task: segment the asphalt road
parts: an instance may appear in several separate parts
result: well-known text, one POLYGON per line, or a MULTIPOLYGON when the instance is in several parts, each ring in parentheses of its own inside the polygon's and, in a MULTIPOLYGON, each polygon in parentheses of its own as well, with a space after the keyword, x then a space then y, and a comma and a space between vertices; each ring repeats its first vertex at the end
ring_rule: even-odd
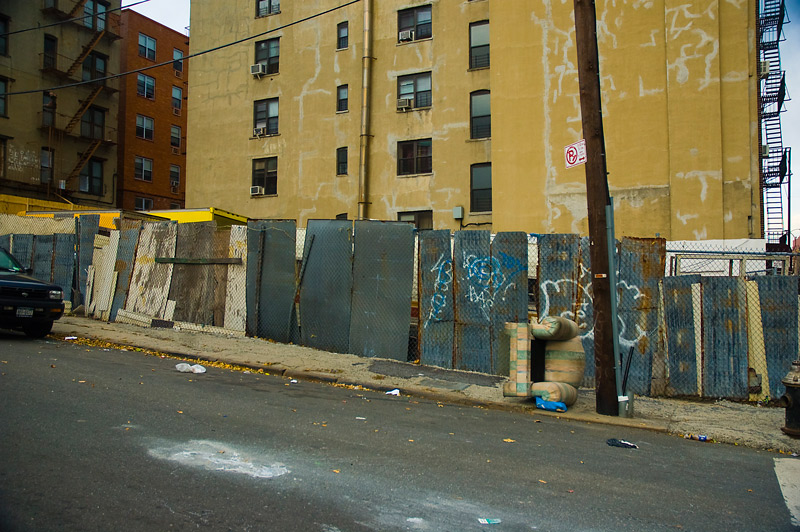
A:
POLYGON ((199 375, 176 372, 176 360, 47 340, 32 340, 0 330, 0 530, 142 530, 257 530, 334 532, 420 530, 434 531, 625 530, 793 530, 774 471, 774 454, 738 447, 690 441, 658 433, 573 422, 526 414, 491 411, 280 378, 211 368, 199 375), (605 441, 616 437, 637 443, 638 449, 611 448, 605 441), (500 520, 484 525, 479 519, 500 520))

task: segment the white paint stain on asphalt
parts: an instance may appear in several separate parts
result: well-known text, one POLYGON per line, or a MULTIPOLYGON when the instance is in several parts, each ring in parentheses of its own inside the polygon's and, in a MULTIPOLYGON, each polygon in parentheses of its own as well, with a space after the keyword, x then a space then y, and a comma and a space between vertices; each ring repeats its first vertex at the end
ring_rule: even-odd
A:
POLYGON ((791 515, 791 523, 795 526, 800 526, 800 459, 794 458, 774 458, 774 464, 775 472, 788 509, 791 515))
POLYGON ((156 458, 176 462, 182 465, 213 471, 246 475, 255 478, 270 479, 290 472, 282 463, 269 463, 264 457, 252 456, 234 449, 223 443, 205 440, 193 440, 188 442, 150 449, 149 454, 156 458))

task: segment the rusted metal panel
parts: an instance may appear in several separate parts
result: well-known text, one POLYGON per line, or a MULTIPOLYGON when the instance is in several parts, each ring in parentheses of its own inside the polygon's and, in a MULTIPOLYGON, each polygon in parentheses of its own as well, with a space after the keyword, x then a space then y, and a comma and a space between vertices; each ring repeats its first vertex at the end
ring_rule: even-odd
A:
POLYGON ((653 356, 659 351, 658 316, 658 294, 659 280, 663 277, 666 261, 666 240, 658 238, 626 238, 622 239, 619 245, 619 274, 617 283, 619 346, 625 357, 626 366, 628 356, 632 356, 626 391, 649 396, 651 389, 653 356))
POLYGON ((72 301, 72 293, 75 263, 75 235, 70 233, 55 233, 53 268, 53 283, 61 287, 63 291, 65 300, 72 301))
POLYGON ((703 395, 707 397, 725 397, 745 399, 748 397, 748 348, 746 318, 746 293, 745 280, 740 278, 714 277, 703 277, 702 282, 703 312, 703 395))
POLYGON ((123 224, 123 228, 120 232, 120 238, 114 270, 118 273, 117 278, 117 282, 109 317, 110 321, 115 321, 118 311, 124 307, 127 297, 133 271, 134 263, 141 225, 140 220, 133 224, 126 220, 123 224))
POLYGON ((52 234, 50 235, 34 235, 34 242, 33 265, 33 271, 32 276, 44 282, 52 282, 52 275, 54 244, 54 238, 52 234))
MULTIPOLYGON (((183 264, 174 264, 172 275, 172 282, 169 292, 169 299, 176 302, 173 320, 206 325, 212 325, 214 317, 213 300, 214 291, 213 284, 213 269, 209 266, 198 266, 183 264)), ((210 258, 213 254, 213 240, 216 229, 216 222, 178 223, 175 257, 180 258, 210 258)))
POLYGON ((453 268, 450 230, 427 230, 418 233, 419 245, 419 337, 420 362, 425 365, 447 368, 453 368, 454 336, 454 301, 453 268))
MULTIPOLYGON (((777 398, 784 394, 785 388, 781 380, 787 373, 791 367, 792 361, 797 359, 798 353, 798 297, 798 277, 792 276, 760 276, 755 278, 758 288, 760 306, 770 394, 771 398, 777 398)), ((756 370, 761 372, 761 367, 756 370)))
POLYGON ((408 350, 413 272, 414 242, 413 228, 409 223, 393 222, 357 221, 355 225, 353 275, 350 333, 350 352, 359 356, 388 358, 403 361, 407 360, 408 350))
POLYGON ((692 286, 701 282, 701 276, 697 275, 680 276, 666 277, 663 281, 664 313, 665 317, 669 375, 669 387, 672 394, 679 395, 699 395, 697 353, 694 308, 692 286))
POLYGON ((492 269, 491 280, 491 326, 490 330, 491 346, 491 373, 498 375, 509 375, 509 338, 505 331, 505 323, 527 323, 527 308, 528 242, 526 232, 502 232, 497 233, 491 245, 491 265, 492 269))
POLYGON ((307 227, 304 257, 306 271, 300 288, 299 323, 302 344, 307 346, 335 352, 346 353, 349 348, 349 339, 353 277, 353 257, 352 222, 344 220, 310 220, 307 227))
POLYGON ((492 297, 491 284, 492 275, 490 241, 490 231, 457 231, 454 236, 455 322, 455 345, 454 368, 488 373, 492 371, 491 363, 491 346, 490 333, 492 297))

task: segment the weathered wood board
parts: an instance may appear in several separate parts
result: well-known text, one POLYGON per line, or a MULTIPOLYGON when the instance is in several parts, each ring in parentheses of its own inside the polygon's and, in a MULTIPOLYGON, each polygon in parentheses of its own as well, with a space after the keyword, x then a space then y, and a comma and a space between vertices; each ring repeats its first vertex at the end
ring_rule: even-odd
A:
POLYGON ((177 239, 177 224, 173 222, 163 222, 151 223, 147 222, 143 224, 136 255, 136 259, 125 309, 131 311, 155 317, 164 318, 172 275, 173 264, 155 264, 155 257, 174 257, 177 239))
MULTIPOLYGON (((213 266, 203 265, 175 264, 172 271, 172 281, 169 291, 169 299, 177 302, 173 320, 209 325, 213 324, 214 312, 214 290, 213 285, 214 279, 213 266)), ((180 223, 177 228, 177 244, 174 256, 180 258, 210 258, 213 253, 213 240, 216 227, 216 222, 180 223)))

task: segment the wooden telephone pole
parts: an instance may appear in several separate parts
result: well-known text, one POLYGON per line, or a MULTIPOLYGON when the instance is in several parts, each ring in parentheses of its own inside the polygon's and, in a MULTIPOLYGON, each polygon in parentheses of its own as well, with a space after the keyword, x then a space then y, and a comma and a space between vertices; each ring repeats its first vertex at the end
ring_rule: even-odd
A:
POLYGON ((612 329, 611 300, 612 293, 609 280, 609 262, 606 208, 610 201, 607 177, 602 117, 598 51, 597 45, 595 4, 593 0, 574 0, 574 9, 582 125, 586 148, 587 162, 585 166, 586 174, 588 216, 589 228, 594 320, 594 345, 596 376, 596 412, 605 415, 619 415, 615 370, 615 357, 612 329))

